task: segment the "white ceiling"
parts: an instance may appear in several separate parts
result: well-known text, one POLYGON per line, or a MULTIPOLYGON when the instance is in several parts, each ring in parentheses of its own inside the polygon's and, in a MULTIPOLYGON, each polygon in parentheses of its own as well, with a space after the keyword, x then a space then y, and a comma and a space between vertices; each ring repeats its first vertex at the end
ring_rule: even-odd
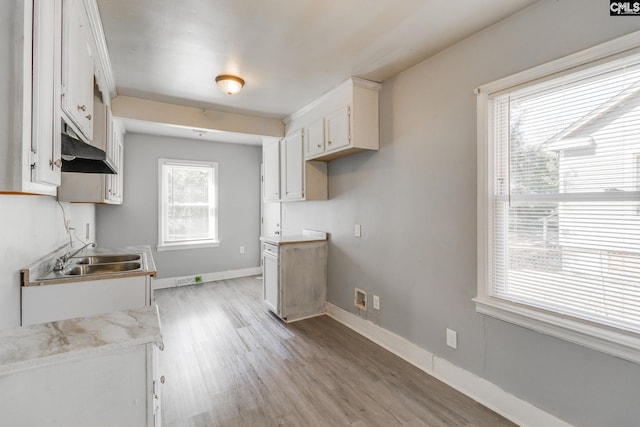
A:
POLYGON ((119 94, 195 107, 283 119, 353 75, 380 82, 421 61, 448 46, 532 4, 536 0, 466 0, 460 3, 444 0, 121 0, 97 0, 119 94), (214 76, 225 73, 238 75, 247 81, 243 91, 236 95, 222 94, 215 85, 214 76))

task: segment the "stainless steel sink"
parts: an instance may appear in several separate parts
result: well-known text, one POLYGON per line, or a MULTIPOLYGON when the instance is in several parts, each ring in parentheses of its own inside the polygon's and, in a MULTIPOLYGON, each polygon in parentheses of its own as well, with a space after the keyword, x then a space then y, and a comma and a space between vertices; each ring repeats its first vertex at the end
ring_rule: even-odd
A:
POLYGON ((139 261, 142 257, 138 254, 130 254, 125 255, 96 255, 78 258, 71 258, 72 262, 77 265, 87 265, 100 264, 120 262, 139 261))
POLYGON ((93 275, 98 274, 105 274, 141 270, 141 262, 116 262, 114 263, 90 264, 76 264, 69 268, 62 273, 67 276, 93 275))

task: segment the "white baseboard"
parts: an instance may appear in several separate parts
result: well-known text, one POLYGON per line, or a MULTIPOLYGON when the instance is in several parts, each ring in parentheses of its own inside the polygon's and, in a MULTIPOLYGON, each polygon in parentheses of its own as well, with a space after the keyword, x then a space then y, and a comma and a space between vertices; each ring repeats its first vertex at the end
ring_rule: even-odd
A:
POLYGON ((248 268, 218 272, 198 274, 195 274, 187 276, 166 278, 156 279, 152 279, 152 286, 154 290, 159 289, 181 286, 185 286, 193 284, 193 283, 182 285, 177 285, 178 280, 196 276, 202 276, 202 283, 236 278, 262 274, 262 267, 252 267, 248 268))
POLYGON ((355 315, 331 303, 326 304, 327 315, 355 331, 434 377, 438 379, 522 427, 535 427, 539 426, 552 427, 570 427, 571 425, 562 420, 503 390, 494 384, 433 354, 400 336, 355 315))

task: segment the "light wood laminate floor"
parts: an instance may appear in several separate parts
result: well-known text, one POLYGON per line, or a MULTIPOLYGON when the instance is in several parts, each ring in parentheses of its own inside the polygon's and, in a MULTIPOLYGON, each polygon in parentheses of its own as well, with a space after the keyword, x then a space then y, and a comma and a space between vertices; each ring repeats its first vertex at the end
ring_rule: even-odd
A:
POLYGON ((159 306, 165 347, 159 358, 159 372, 166 377, 162 395, 163 427, 258 426, 491 426, 514 426, 510 422, 330 318, 323 316, 286 325, 270 313, 262 303, 262 281, 253 277, 155 291, 156 301, 159 306))

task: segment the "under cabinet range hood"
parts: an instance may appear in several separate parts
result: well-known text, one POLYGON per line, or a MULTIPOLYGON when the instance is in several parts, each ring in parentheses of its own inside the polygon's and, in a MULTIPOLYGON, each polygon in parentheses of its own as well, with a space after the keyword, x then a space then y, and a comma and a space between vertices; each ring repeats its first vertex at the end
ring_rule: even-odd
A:
POLYGON ((106 161, 106 152, 81 141, 74 137, 63 132, 61 140, 62 166, 62 172, 94 173, 107 174, 116 174, 116 172, 106 161))

